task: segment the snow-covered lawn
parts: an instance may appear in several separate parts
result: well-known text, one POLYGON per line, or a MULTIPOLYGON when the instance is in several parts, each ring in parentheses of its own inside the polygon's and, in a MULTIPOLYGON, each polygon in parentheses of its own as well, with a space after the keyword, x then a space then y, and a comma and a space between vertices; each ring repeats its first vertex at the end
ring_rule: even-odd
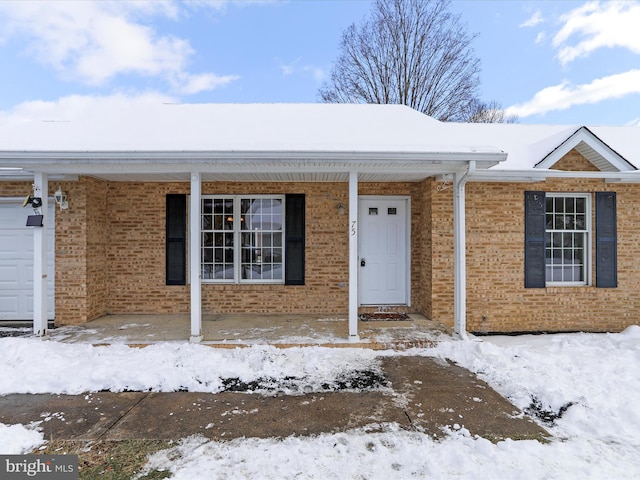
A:
MULTIPOLYGON (((533 336, 472 338, 466 341, 444 341, 434 348, 401 352, 375 352, 364 349, 295 348, 281 349, 265 346, 224 351, 190 344, 162 344, 136 350, 125 346, 95 347, 25 338, 0 338, 0 393, 76 393, 99 390, 150 389, 161 392, 182 389, 214 392, 223 390, 222 378, 236 377, 243 381, 290 379, 283 388, 291 394, 312 391, 344 374, 346 370, 375 369, 380 355, 421 355, 448 358, 471 370, 522 409, 532 408, 549 418, 562 414, 554 422, 542 424, 556 437, 549 443, 507 440, 494 444, 485 439, 472 437, 465 429, 450 432, 441 442, 419 432, 406 432, 391 424, 379 433, 357 430, 314 437, 290 437, 283 439, 239 439, 222 442, 196 437, 181 440, 175 448, 154 454, 147 467, 169 469, 175 478, 352 478, 597 479, 640 479, 640 327, 634 326, 619 334, 566 334, 533 336)), ((44 442, 35 425, 0 425, 0 454, 24 453, 44 442)))

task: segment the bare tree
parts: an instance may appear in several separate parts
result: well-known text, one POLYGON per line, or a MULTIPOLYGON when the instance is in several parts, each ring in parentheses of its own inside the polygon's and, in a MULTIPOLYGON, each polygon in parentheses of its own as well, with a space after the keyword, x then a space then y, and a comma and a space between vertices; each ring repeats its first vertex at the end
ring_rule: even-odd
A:
POLYGON ((404 104, 442 121, 466 121, 477 102, 480 64, 470 45, 476 34, 469 34, 460 19, 460 15, 452 14, 449 10, 450 0, 376 0, 370 16, 358 26, 352 23, 343 34, 340 45, 340 54, 333 67, 329 81, 323 84, 319 92, 322 101, 333 103, 357 103, 404 104))
POLYGON ((471 105, 471 109, 467 117, 467 121, 471 123, 517 123, 519 119, 517 115, 508 115, 498 102, 495 101, 485 102, 477 100, 471 105))

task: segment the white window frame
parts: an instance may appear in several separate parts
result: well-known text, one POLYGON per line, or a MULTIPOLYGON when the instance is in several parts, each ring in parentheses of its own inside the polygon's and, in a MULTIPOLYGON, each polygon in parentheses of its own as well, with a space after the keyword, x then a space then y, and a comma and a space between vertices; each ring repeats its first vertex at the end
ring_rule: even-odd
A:
POLYGON ((580 198, 585 200, 585 230, 573 229, 550 229, 546 227, 546 217, 548 214, 545 202, 545 239, 549 233, 571 233, 584 235, 583 261, 584 267, 584 279, 580 281, 566 280, 568 281, 551 281, 547 279, 551 277, 547 273, 554 263, 547 263, 547 250, 550 248, 548 242, 545 240, 545 270, 546 286, 550 287, 559 286, 587 286, 591 285, 592 260, 592 237, 593 235, 591 217, 592 219, 592 202, 591 195, 587 193, 566 192, 568 193, 546 192, 546 199, 567 198, 577 199, 580 198))
MULTIPOLYGON (((245 194, 241 195, 213 194, 201 195, 200 200, 202 204, 204 200, 229 200, 233 201, 233 227, 231 231, 233 238, 233 278, 206 278, 202 273, 201 283, 214 284, 285 284, 285 242, 286 238, 285 225, 286 212, 285 211, 285 195, 265 195, 245 194), (241 230, 241 211, 242 200, 255 200, 257 199, 265 199, 280 200, 282 208, 282 229, 277 231, 281 234, 281 278, 272 279, 256 278, 242 278, 242 270, 243 266, 242 259, 242 234, 248 232, 241 230)), ((212 248, 201 242, 200 263, 200 268, 203 269, 204 261, 204 252, 206 248, 212 248)), ((201 206, 200 229, 200 236, 205 231, 210 231, 203 229, 203 219, 204 213, 201 206)), ((213 264, 215 265, 215 253, 213 264)))

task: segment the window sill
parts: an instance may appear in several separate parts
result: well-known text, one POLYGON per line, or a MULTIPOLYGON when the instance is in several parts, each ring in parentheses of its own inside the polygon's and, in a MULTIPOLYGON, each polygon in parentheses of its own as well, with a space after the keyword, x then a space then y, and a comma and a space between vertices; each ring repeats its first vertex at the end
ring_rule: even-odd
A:
POLYGON ((565 285, 561 286, 557 285, 545 287, 546 293, 551 294, 565 294, 570 293, 594 293, 598 290, 594 286, 590 285, 565 285))

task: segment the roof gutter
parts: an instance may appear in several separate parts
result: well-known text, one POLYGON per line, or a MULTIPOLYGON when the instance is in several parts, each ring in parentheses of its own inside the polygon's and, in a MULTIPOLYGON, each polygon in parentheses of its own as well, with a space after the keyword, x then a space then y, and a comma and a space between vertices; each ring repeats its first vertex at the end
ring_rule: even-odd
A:
POLYGON ((151 163, 169 163, 178 160, 184 160, 194 162, 202 162, 226 160, 233 161, 278 160, 307 160, 330 161, 337 160, 348 161, 352 160, 363 161, 398 161, 422 163, 426 161, 459 163, 474 160, 495 165, 506 159, 506 152, 488 148, 484 150, 454 151, 439 150, 425 151, 415 150, 379 151, 333 150, 257 150, 253 151, 227 150, 205 151, 201 150, 187 151, 36 151, 0 150, 0 162, 8 159, 9 163, 22 162, 42 164, 51 163, 111 163, 130 162, 151 163))
POLYGON ((614 172, 608 171, 570 171, 545 169, 511 170, 504 170, 489 169, 475 171, 468 181, 499 182, 538 182, 547 180, 549 178, 571 178, 594 179, 602 179, 613 182, 630 183, 640 182, 640 170, 618 171, 614 172))

